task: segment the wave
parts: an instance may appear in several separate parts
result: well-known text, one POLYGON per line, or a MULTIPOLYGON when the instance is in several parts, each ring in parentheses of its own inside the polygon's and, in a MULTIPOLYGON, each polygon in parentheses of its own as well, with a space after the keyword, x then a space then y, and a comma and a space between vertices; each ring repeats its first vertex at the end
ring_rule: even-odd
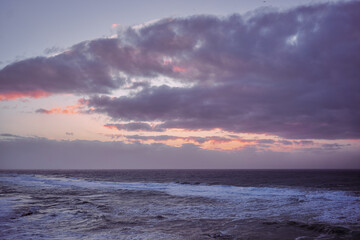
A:
MULTIPOLYGON (((345 218, 347 222, 353 222, 358 223, 360 220, 356 216, 360 216, 360 197, 344 191, 317 190, 304 188, 258 187, 244 187, 225 185, 211 185, 178 183, 174 182, 166 183, 138 182, 113 182, 88 180, 76 178, 52 177, 40 175, 10 174, 0 174, 0 182, 15 184, 27 187, 51 189, 51 188, 74 189, 74 188, 99 190, 104 191, 123 190, 132 192, 137 191, 144 191, 150 194, 156 192, 161 193, 165 193, 172 196, 201 198, 212 199, 216 201, 224 201, 231 206, 236 206, 236 216, 240 217, 242 216, 257 215, 255 216, 268 215, 280 216, 285 213, 292 212, 299 215, 303 214, 312 215, 314 220, 322 222, 343 223, 345 218)), ((85 202, 80 202, 76 204, 88 204, 85 202)))
POLYGON ((193 196, 214 198, 221 199, 226 199, 243 198, 247 196, 258 197, 264 197, 269 198, 286 196, 295 201, 304 202, 309 199, 318 198, 325 200, 334 200, 343 201, 360 200, 360 196, 351 195, 351 192, 342 191, 318 190, 302 188, 276 187, 243 187, 227 185, 207 185, 198 183, 178 182, 163 183, 143 182, 120 182, 98 181, 86 180, 77 178, 51 177, 40 175, 10 174, 0 174, 0 182, 8 182, 15 184, 26 186, 47 188, 60 187, 71 187, 106 190, 124 190, 147 191, 155 191, 164 192, 171 195, 184 196, 193 196))

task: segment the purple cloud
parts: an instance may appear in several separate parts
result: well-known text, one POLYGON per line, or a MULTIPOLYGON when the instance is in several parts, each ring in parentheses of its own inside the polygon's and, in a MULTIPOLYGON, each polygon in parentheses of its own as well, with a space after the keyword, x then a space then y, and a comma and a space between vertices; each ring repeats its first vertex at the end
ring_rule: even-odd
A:
POLYGON ((22 137, 17 135, 6 133, 1 133, 0 136, 0 138, 11 138, 9 139, 16 138, 24 138, 22 137))
POLYGON ((147 123, 139 122, 129 122, 131 123, 121 124, 106 124, 105 127, 110 128, 116 128, 117 130, 136 131, 162 131, 164 130, 156 126, 153 126, 147 123))
POLYGON ((342 152, 340 151, 324 151, 320 154, 312 151, 291 153, 266 151, 260 152, 253 148, 249 148, 239 151, 230 153, 226 152, 207 150, 201 149, 189 143, 178 148, 159 144, 148 145, 139 143, 129 144, 118 142, 80 141, 68 141, 64 140, 60 141, 51 140, 43 138, 13 138, 4 140, 0 139, 0 150, 1 156, 0 169, 84 169, 84 166, 89 169, 128 169, 141 167, 145 169, 167 169, 171 168, 186 169, 194 169, 199 168, 214 169, 225 168, 223 169, 250 168, 262 169, 269 168, 277 169, 312 168, 348 168, 352 169, 360 167, 359 154, 359 150, 342 152))
POLYGON ((318 108, 299 100, 280 95, 288 94, 279 92, 275 98, 265 91, 260 93, 245 90, 236 86, 228 86, 214 87, 205 89, 200 87, 186 88, 155 87, 146 89, 131 97, 112 98, 104 96, 100 97, 94 97, 89 100, 89 105, 95 108, 97 112, 107 114, 115 119, 142 121, 164 121, 158 128, 172 128, 205 129, 221 128, 229 131, 240 132, 267 133, 278 135, 287 138, 323 138, 327 139, 346 138, 356 138, 360 137, 359 126, 355 123, 357 110, 355 103, 353 107, 354 113, 349 113, 347 109, 336 109, 318 108))
POLYGON ((257 141, 258 143, 263 144, 273 144, 277 141, 270 139, 261 139, 257 141))
POLYGON ((229 131, 273 134, 287 138, 302 139, 306 138, 329 139, 360 138, 360 112, 357 105, 360 101, 359 64, 360 39, 356 22, 360 21, 358 2, 327 4, 296 8, 287 12, 276 12, 255 14, 247 20, 237 15, 224 19, 203 16, 161 22, 137 31, 129 30, 125 36, 127 41, 135 43, 140 48, 175 57, 177 64, 187 70, 179 76, 196 84, 190 88, 146 87, 132 97, 111 98, 104 96, 91 98, 89 103, 98 112, 107 114, 115 119, 142 121, 163 121, 162 128, 178 128, 201 129, 221 128, 229 131))
POLYGON ((184 137, 168 135, 151 136, 131 135, 121 135, 121 136, 133 141, 134 140, 144 140, 142 141, 151 140, 157 141, 176 140, 191 141, 200 144, 204 143, 208 141, 231 142, 229 141, 238 140, 244 142, 251 142, 251 140, 241 139, 231 139, 222 137, 214 136, 202 137, 192 136, 184 137))
POLYGON ((259 11, 247 16, 234 15, 224 18, 209 16, 199 16, 177 19, 165 19, 139 29, 129 28, 119 33, 119 39, 100 39, 84 42, 74 46, 69 51, 50 58, 37 58, 21 61, 8 66, 0 71, 0 93, 43 91, 53 93, 65 92, 86 94, 99 93, 109 93, 114 89, 121 88, 126 81, 135 89, 137 84, 132 84, 133 78, 144 77, 151 82, 153 77, 164 76, 183 83, 191 83, 191 87, 154 86, 143 84, 135 95, 113 98, 105 96, 94 96, 89 98, 89 106, 94 108, 95 112, 107 114, 115 120, 142 121, 163 121, 162 128, 213 129, 218 128, 236 132, 266 133, 294 139, 329 139, 360 138, 360 112, 358 107, 360 86, 360 39, 358 23, 360 19, 360 2, 328 3, 297 8, 283 12, 263 12, 259 11))
POLYGON ((334 150, 332 151, 342 149, 344 147, 350 146, 350 144, 342 144, 335 143, 331 144, 322 144, 322 149, 327 150, 334 150))
POLYGON ((293 143, 293 142, 286 140, 281 140, 277 142, 284 145, 292 145, 293 143))
POLYGON ((303 146, 309 146, 314 145, 314 142, 312 141, 307 140, 303 140, 301 141, 294 141, 295 144, 303 146))
POLYGON ((50 111, 42 108, 38 109, 34 112, 39 113, 47 114, 51 112, 50 111))
POLYGON ((73 93, 77 94, 90 93, 108 93, 112 90, 119 87, 122 83, 124 79, 112 78, 109 74, 109 67, 100 61, 94 60, 86 53, 86 42, 74 46, 68 51, 53 57, 46 58, 40 57, 20 61, 7 66, 0 71, 0 93, 4 94, 11 93, 29 93, 39 91, 46 92, 50 94, 55 93, 73 93))
POLYGON ((173 136, 167 135, 153 136, 149 136, 131 135, 127 135, 123 137, 126 137, 127 139, 134 140, 149 140, 162 141, 171 140, 182 139, 182 137, 173 136))

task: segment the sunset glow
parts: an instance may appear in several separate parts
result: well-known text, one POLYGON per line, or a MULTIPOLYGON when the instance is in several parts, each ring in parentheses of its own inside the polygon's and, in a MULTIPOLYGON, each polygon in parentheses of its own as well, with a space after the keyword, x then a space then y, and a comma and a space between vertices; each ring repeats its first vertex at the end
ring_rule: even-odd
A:
POLYGON ((57 107, 49 109, 50 110, 44 109, 38 109, 37 111, 38 113, 53 114, 75 114, 79 113, 79 108, 83 107, 83 104, 78 104, 74 105, 69 105, 65 107, 57 107))
POLYGON ((40 90, 35 90, 37 91, 23 92, 14 92, 4 93, 0 94, 0 101, 10 100, 14 100, 20 98, 38 98, 47 97, 51 94, 50 93, 40 90))
MULTIPOLYGON (((356 35, 360 4, 356 1, 337 2, 324 2, 304 4, 292 2, 273 3, 279 8, 259 9, 246 3, 239 3, 245 10, 237 12, 230 7, 225 14, 217 11, 180 15, 147 15, 146 19, 137 16, 131 23, 117 17, 107 18, 106 23, 93 26, 109 33, 84 34, 84 27, 76 31, 82 39, 61 42, 63 35, 39 46, 43 52, 20 57, 15 61, 1 60, 0 79, 0 140, 4 143, 15 143, 21 150, 21 144, 46 144, 39 141, 62 143, 75 141, 96 143, 100 152, 115 144, 140 152, 144 158, 156 152, 175 151, 203 158, 208 154, 219 154, 225 158, 231 154, 240 155, 235 165, 243 167, 244 159, 262 158, 253 167, 262 168, 262 164, 277 163, 277 157, 293 159, 283 164, 284 168, 293 166, 311 168, 311 163, 300 159, 328 159, 332 166, 348 168, 359 165, 360 136, 358 107, 359 85, 358 35, 356 35), (334 156, 344 156, 346 164, 339 160, 331 160, 334 156)), ((14 53, 22 44, 8 44, 14 53)), ((161 161, 156 157, 150 158, 149 164, 161 161)), ((327 168, 326 160, 322 160, 320 165, 327 168)), ((109 159, 117 159, 118 155, 110 155, 109 159)), ((220 159, 217 166, 223 166, 220 159)), ((34 48, 27 44, 27 49, 34 48)))
POLYGON ((295 239, 360 239, 360 0, 189 0, 185 1, 153 0, 75 0, 0 0, 0 165, 0 238, 5 240, 22 239, 48 240, 55 239, 136 239, 157 240, 264 239, 268 240, 295 239))

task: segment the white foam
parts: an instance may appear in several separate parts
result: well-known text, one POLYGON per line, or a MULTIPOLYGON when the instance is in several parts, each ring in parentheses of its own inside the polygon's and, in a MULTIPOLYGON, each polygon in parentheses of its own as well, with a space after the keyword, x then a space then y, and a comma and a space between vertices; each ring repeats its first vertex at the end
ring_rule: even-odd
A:
MULTIPOLYGON (((347 222, 357 222, 360 220, 355 217, 360 215, 360 197, 352 195, 344 191, 316 190, 296 188, 254 187, 244 187, 220 185, 192 185, 173 183, 154 183, 132 182, 115 182, 93 181, 71 178, 47 177, 40 175, 0 175, 0 182, 8 182, 25 186, 48 188, 58 188, 59 186, 67 188, 85 188, 90 189, 113 190, 155 191, 164 192, 171 195, 178 196, 204 197, 221 201, 225 201, 228 207, 215 212, 214 215, 223 216, 233 215, 237 218, 243 218, 251 216, 273 216, 277 217, 286 216, 288 217, 293 215, 295 217, 303 215, 318 221, 336 223, 343 223, 345 218, 347 222)), ((208 210, 199 208, 199 212, 205 212, 208 210)))
POLYGON ((16 183, 21 185, 46 188, 51 188, 60 186, 67 187, 73 187, 95 189, 108 189, 137 190, 145 190, 165 192, 171 195, 182 196, 194 196, 228 200, 233 199, 242 199, 248 197, 258 198, 263 197, 269 198, 285 196, 297 196, 306 194, 300 190, 289 188, 250 187, 242 187, 223 185, 193 185, 173 183, 153 183, 131 182, 115 182, 91 181, 73 178, 47 177, 39 175, 14 175, 12 176, 1 176, 0 181, 16 183))

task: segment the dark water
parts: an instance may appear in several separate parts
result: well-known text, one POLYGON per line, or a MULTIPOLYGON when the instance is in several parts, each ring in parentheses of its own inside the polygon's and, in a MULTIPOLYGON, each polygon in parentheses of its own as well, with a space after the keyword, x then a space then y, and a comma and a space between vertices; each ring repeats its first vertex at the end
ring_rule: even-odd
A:
POLYGON ((338 171, 270 170, 266 171, 258 170, 122 170, 102 171, 0 171, 0 239, 299 239, 360 239, 360 171, 338 171))

